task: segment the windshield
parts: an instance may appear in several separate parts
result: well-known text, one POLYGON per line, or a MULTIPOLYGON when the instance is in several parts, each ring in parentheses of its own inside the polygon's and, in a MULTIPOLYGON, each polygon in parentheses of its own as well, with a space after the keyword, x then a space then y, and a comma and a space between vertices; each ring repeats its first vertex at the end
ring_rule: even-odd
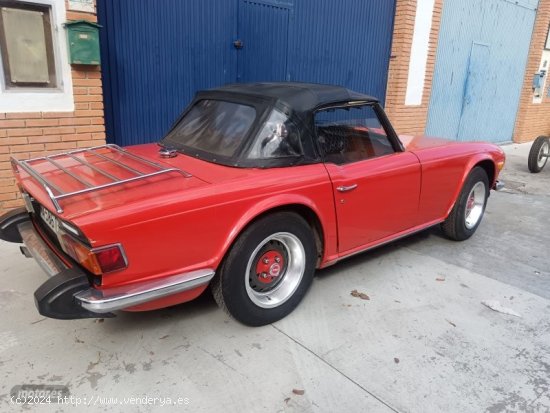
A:
POLYGON ((162 142, 164 145, 191 152, 195 149, 218 156, 229 157, 233 156, 246 137, 256 117, 256 110, 252 106, 217 100, 201 100, 196 102, 189 112, 184 116, 162 142))

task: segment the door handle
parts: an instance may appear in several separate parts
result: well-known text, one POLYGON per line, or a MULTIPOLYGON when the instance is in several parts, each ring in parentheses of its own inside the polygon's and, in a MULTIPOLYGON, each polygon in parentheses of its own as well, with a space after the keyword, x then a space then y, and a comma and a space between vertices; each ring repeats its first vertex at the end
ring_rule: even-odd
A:
POLYGON ((337 189, 338 191, 343 193, 352 191, 358 187, 358 184, 352 184, 354 185, 346 186, 341 186, 337 187, 337 189))

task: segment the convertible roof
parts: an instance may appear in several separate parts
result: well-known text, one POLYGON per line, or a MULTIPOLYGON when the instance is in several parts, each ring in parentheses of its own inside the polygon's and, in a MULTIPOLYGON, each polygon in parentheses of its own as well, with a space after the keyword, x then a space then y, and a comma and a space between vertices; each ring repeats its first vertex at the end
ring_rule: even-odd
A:
POLYGON ((209 90, 209 92, 217 92, 233 94, 248 95, 258 97, 268 98, 281 101, 297 111, 304 112, 312 110, 319 106, 327 104, 351 101, 359 101, 378 102, 377 98, 355 92, 343 87, 339 86, 309 83, 287 82, 272 82, 270 83, 262 83, 232 84, 209 90))

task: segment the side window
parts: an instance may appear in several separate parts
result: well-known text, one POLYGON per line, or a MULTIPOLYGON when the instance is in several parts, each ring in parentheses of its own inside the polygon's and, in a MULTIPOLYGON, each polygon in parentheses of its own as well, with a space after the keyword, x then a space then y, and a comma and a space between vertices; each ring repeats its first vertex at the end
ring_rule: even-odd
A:
POLYGON ((394 152, 392 145, 376 113, 371 105, 363 106, 348 106, 328 109, 320 111, 315 114, 315 125, 318 143, 326 162, 331 162, 337 164, 345 164, 390 154, 394 152))
POLYGON ((286 157, 303 155, 303 151, 298 127, 287 116, 278 110, 274 109, 260 132, 256 137, 247 158, 254 159, 261 159, 286 157))

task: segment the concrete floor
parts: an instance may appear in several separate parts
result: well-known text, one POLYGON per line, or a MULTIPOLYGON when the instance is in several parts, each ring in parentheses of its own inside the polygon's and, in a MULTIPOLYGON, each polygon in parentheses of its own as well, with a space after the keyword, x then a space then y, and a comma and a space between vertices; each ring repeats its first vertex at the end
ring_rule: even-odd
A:
MULTIPOLYGON (((465 243, 448 242, 435 228, 319 272, 313 287, 297 310, 284 320, 263 328, 246 328, 220 312, 208 294, 191 303, 151 313, 127 314, 100 322, 89 320, 67 322, 41 318, 34 308, 32 293, 44 277, 34 261, 23 258, 14 244, 0 243, 0 395, 0 411, 26 409, 9 404, 10 389, 17 384, 68 384, 72 395, 91 405, 88 411, 164 411, 160 399, 156 405, 126 406, 102 403, 96 398, 159 397, 165 402, 186 397, 188 404, 178 407, 177 411, 288 412, 499 412, 510 411, 549 412, 550 404, 550 165, 538 176, 527 173, 528 144, 505 146, 509 158, 503 178, 510 189, 491 195, 485 219, 474 237, 465 243), (491 298, 521 314, 519 318, 492 311, 480 303, 491 298), (355 289, 370 296, 369 302, 349 295, 355 289)), ((72 411, 72 406, 39 406, 38 411, 72 411)))

